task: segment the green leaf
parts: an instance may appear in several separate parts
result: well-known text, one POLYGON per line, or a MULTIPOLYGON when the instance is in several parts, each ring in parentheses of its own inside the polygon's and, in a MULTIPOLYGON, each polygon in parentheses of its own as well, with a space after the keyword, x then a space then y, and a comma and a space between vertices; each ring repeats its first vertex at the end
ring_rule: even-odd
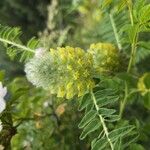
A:
POLYGON ((117 7, 119 8, 117 8, 118 10, 117 11, 118 13, 124 9, 127 5, 126 6, 127 1, 125 0, 120 0, 117 7))
POLYGON ((84 95, 82 99, 81 100, 78 110, 80 111, 84 109, 85 107, 86 109, 86 106, 92 103, 91 99, 91 95, 89 93, 85 95, 84 95))
POLYGON ((119 138, 114 144, 114 149, 119 150, 121 150, 122 140, 122 138, 119 138))
POLYGON ((37 48, 39 41, 34 38, 31 39, 27 44, 27 46, 23 45, 20 39, 21 32, 20 28, 12 27, 14 28, 8 27, 7 27, 0 25, 0 42, 4 43, 5 48, 6 46, 7 52, 7 53, 11 59, 17 58, 21 56, 21 61, 25 61, 30 59, 33 55, 35 51, 36 47, 37 48))
POLYGON ((124 84, 126 82, 127 83, 129 87, 136 87, 137 85, 137 77, 133 76, 132 74, 126 73, 121 73, 117 74, 117 77, 121 79, 123 82, 124 80, 124 84))
POLYGON ((107 96, 106 95, 110 96, 108 95, 113 95, 116 91, 112 89, 103 89, 105 90, 100 90, 95 93, 94 94, 96 98, 97 99, 103 97, 107 96))
POLYGON ((138 135, 136 131, 132 136, 127 137, 127 142, 126 140, 125 144, 124 144, 121 146, 125 149, 126 148, 138 140, 139 136, 139 133, 138 135))
POLYGON ((94 108, 94 104, 92 103, 90 103, 90 104, 86 106, 85 114, 86 113, 87 113, 94 108))
POLYGON ((81 141, 82 140, 90 133, 95 131, 100 128, 100 123, 98 119, 96 119, 94 120, 87 125, 82 132, 80 136, 81 141))
POLYGON ((108 142, 106 138, 101 138, 103 139, 100 139, 96 142, 93 144, 92 149, 93 150, 103 150, 101 149, 105 148, 105 146, 106 146, 108 142))
POLYGON ((120 116, 118 115, 110 115, 110 117, 109 115, 107 119, 104 119, 108 122, 114 122, 120 120, 120 116))
MULTIPOLYGON (((28 47, 31 49, 34 49, 38 47, 39 41, 40 40, 38 40, 34 37, 32 38, 28 41, 27 46, 28 47)), ((20 61, 22 62, 26 62, 24 61, 28 60, 33 57, 34 53, 29 53, 28 51, 24 51, 21 56, 20 61)))
POLYGON ((145 7, 142 7, 140 11, 138 9, 137 11, 139 12, 138 15, 139 22, 142 23, 148 22, 150 19, 150 4, 147 5, 143 6, 145 7))
POLYGON ((130 43, 134 43, 134 41, 138 32, 139 32, 139 25, 137 24, 133 25, 135 26, 129 25, 129 26, 128 30, 127 30, 130 43))
POLYGON ((94 138, 91 143, 91 149, 92 149, 94 145, 97 141, 98 138, 94 138))
POLYGON ((80 128, 82 128, 90 122, 96 117, 97 112, 94 110, 89 111, 86 115, 85 113, 85 115, 82 119, 78 126, 80 128))
POLYGON ((100 108, 99 110, 99 114, 101 114, 103 116, 107 116, 111 115, 117 111, 114 109, 100 108))
POLYGON ((150 51, 150 41, 145 41, 147 42, 143 41, 139 41, 138 44, 140 46, 150 51))
POLYGON ((102 0, 101 5, 102 8, 104 8, 108 6, 112 3, 112 0, 102 0))
POLYGON ((145 149, 142 145, 138 144, 133 144, 130 146, 130 150, 145 150, 145 149))
POLYGON ((138 47, 136 55, 136 63, 139 63, 150 56, 150 50, 147 49, 143 47, 138 47))
POLYGON ((108 104, 113 103, 117 101, 118 101, 119 97, 117 96, 109 96, 105 98, 101 98, 97 99, 97 104, 100 106, 98 107, 102 107, 108 104))
POLYGON ((109 134, 109 138, 113 141, 114 141, 119 138, 124 136, 133 130, 135 127, 131 125, 129 125, 125 127, 121 127, 110 132, 109 134))

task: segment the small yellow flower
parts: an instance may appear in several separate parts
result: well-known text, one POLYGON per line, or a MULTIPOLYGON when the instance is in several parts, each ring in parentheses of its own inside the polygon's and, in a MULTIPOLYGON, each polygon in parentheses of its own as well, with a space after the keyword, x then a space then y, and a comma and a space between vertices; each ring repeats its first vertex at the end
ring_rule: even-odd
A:
POLYGON ((83 96, 86 90, 84 84, 86 83, 81 82, 77 84, 79 85, 77 86, 78 88, 78 97, 83 96))
POLYGON ((119 53, 118 49, 115 48, 115 46, 109 43, 97 43, 95 44, 91 44, 89 49, 88 52, 89 53, 92 55, 94 62, 94 67, 97 71, 98 74, 103 73, 110 73, 115 71, 116 70, 117 70, 119 62, 119 53))
POLYGON ((63 87, 59 87, 57 95, 57 97, 64 97, 65 95, 65 91, 63 87))
POLYGON ((69 70, 73 70, 72 66, 71 65, 67 65, 67 69, 69 70))
POLYGON ((76 81, 78 79, 80 75, 78 71, 74 73, 73 76, 76 81))
POLYGON ((87 84, 87 87, 90 91, 90 89, 94 88, 95 85, 94 82, 88 81, 90 82, 85 83, 87 84))
POLYGON ((69 82, 66 87, 67 90, 71 89, 73 86, 73 82, 69 82))
POLYGON ((83 64, 83 62, 80 58, 77 62, 78 64, 82 66, 83 64))
POLYGON ((90 75, 88 71, 86 69, 83 74, 85 76, 83 77, 88 77, 90 75))
POLYGON ((75 94, 74 88, 73 87, 69 89, 66 91, 66 98, 69 99, 73 98, 73 97, 75 94))

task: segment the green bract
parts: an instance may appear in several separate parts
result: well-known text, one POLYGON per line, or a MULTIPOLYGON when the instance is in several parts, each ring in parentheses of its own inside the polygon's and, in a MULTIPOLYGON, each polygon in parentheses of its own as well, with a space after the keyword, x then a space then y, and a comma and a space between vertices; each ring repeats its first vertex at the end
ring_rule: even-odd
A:
POLYGON ((51 91, 52 94, 57 94, 58 97, 65 97, 69 99, 76 95, 81 96, 94 87, 93 74, 93 62, 92 57, 90 53, 87 53, 83 50, 79 48, 75 48, 67 46, 68 47, 58 48, 56 49, 58 50, 50 49, 50 52, 45 53, 42 57, 35 57, 30 60, 25 66, 25 70, 28 80, 38 87, 42 87, 51 91))

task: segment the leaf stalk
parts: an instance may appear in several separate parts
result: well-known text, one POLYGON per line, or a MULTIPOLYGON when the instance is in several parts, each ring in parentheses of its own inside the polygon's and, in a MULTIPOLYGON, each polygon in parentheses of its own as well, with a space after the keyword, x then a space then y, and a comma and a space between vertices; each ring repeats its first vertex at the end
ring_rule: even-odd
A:
POLYGON ((15 43, 5 39, 1 38, 0 39, 1 42, 9 44, 19 48, 23 50, 24 51, 28 51, 34 53, 36 52, 34 50, 22 45, 15 43))
MULTIPOLYGON (((99 114, 98 115, 100 120, 103 128, 104 130, 104 132, 108 141, 111 148, 111 150, 114 150, 114 147, 112 142, 110 138, 109 137, 109 133, 107 128, 103 117, 99 114)), ((92 90, 91 93, 91 94, 93 102, 97 112, 99 111, 99 107, 98 107, 96 99, 94 94, 92 90)))

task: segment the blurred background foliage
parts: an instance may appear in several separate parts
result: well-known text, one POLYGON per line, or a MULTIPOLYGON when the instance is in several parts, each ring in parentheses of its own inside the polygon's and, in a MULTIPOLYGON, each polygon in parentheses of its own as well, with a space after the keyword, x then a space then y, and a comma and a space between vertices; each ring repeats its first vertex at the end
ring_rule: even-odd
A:
MULTIPOLYGON (((8 105, 13 115, 3 114, 7 116, 6 125, 3 132, 5 132, 4 137, 0 137, 0 139, 5 138, 6 143, 3 141, 2 145, 4 145, 6 149, 19 150, 24 149, 29 150, 31 149, 36 150, 40 149, 41 150, 85 150, 90 148, 90 143, 88 143, 88 138, 85 142, 79 140, 80 131, 78 129, 78 124, 81 117, 82 113, 78 112, 77 101, 62 102, 61 99, 57 100, 56 98, 46 94, 42 89, 36 89, 30 84, 26 80, 24 76, 23 67, 20 63, 14 61, 10 61, 5 52, 5 48, 0 44, 0 70, 5 70, 5 82, 8 86, 8 93, 7 97, 8 101, 8 105), (11 146, 6 144, 7 140, 11 140, 11 146), (12 121, 13 123, 14 128, 12 128, 12 121), (12 101, 14 105, 11 105, 12 101)), ((48 49, 66 45, 75 46, 86 48, 92 43, 95 43, 100 41, 105 42, 114 42, 115 39, 112 33, 112 28, 108 20, 108 16, 103 13, 99 7, 100 1, 94 0, 0 0, 0 24, 12 26, 17 26, 21 28, 23 32, 22 41, 25 42, 30 38, 34 36, 39 37, 41 47, 44 47, 48 49), (107 23, 107 28, 105 27, 107 23)), ((133 107, 128 107, 126 117, 130 119, 130 113, 132 112, 132 116, 137 123, 138 124, 142 124, 140 143, 144 144, 147 149, 149 149, 150 125, 148 112, 144 111, 139 100, 137 106, 134 106, 137 110, 132 110, 133 107)), ((150 71, 150 61, 149 50, 144 53, 138 55, 143 58, 136 62, 140 72, 140 74, 150 71)), ((144 148, 138 144, 136 145, 132 145, 131 150, 143 150, 144 148)), ((126 18, 123 11, 122 15, 115 17, 123 23, 126 18)), ((149 41, 150 36, 143 33, 140 38, 149 41)), ((135 102, 131 100, 131 106, 135 102)), ((128 48, 127 46, 126 52, 128 52, 128 48)))

